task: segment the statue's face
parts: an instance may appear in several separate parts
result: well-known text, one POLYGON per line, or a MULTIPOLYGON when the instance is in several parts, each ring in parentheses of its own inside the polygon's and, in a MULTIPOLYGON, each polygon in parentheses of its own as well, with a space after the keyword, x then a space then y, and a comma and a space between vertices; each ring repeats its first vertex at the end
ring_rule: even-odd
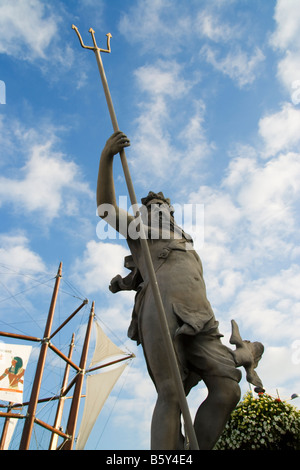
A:
POLYGON ((174 220, 172 210, 174 209, 168 205, 170 204, 158 199, 153 199, 147 203, 146 208, 147 206, 148 216, 148 223, 149 225, 154 222, 154 223, 159 221, 157 220, 162 220, 167 223, 169 223, 174 220))
POLYGON ((153 199, 149 201, 146 206, 148 209, 148 211, 150 207, 150 210, 152 205, 161 206, 168 206, 168 204, 167 204, 163 201, 159 199, 153 199))

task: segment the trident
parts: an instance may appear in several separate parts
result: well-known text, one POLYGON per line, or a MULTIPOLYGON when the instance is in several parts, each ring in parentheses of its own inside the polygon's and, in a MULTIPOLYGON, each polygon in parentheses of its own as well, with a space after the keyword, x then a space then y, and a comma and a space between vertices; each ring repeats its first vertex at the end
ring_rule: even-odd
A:
MULTIPOLYGON (((144 229, 143 223, 140 223, 141 236, 140 240, 143 253, 148 271, 151 286, 156 305, 159 315, 161 327, 165 337, 166 343, 167 353, 172 373, 177 391, 179 404, 181 409, 190 448, 194 450, 199 449, 187 402, 185 393, 178 366, 175 352, 166 317, 152 260, 144 229)), ((112 36, 109 32, 107 35, 107 49, 102 49, 97 46, 95 36, 95 32, 92 28, 88 29, 92 36, 94 46, 85 46, 77 27, 73 24, 71 29, 74 29, 79 39, 80 43, 83 48, 93 50, 95 54, 103 87, 111 119, 114 131, 115 132, 119 131, 119 128, 111 97, 103 65, 100 52, 111 53, 110 40, 112 36)), ((124 148, 120 151, 120 157, 129 194, 133 210, 138 219, 140 216, 139 207, 132 182, 124 148)))

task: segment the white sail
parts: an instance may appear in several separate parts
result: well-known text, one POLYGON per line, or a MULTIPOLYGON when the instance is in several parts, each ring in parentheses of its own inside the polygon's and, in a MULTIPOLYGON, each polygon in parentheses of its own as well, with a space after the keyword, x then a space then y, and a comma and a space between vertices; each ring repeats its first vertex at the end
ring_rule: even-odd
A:
MULTIPOLYGON (((76 450, 83 450, 94 425, 103 406, 107 398, 111 392, 115 384, 128 364, 123 362, 118 367, 117 365, 111 366, 107 369, 101 369, 101 373, 87 376, 85 405, 76 444, 76 450)), ((105 334, 97 322, 96 324, 96 332, 97 336, 95 350, 92 360, 89 367, 92 368, 104 360, 113 356, 124 356, 125 353, 112 342, 105 334)))
POLYGON ((94 425, 103 406, 112 389, 127 365, 128 364, 124 363, 116 368, 106 372, 94 375, 87 376, 86 396, 83 416, 76 444, 76 450, 83 450, 94 425))
POLYGON ((95 321, 96 331, 96 342, 94 354, 91 362, 89 368, 91 368, 111 356, 120 355, 124 356, 125 353, 110 340, 103 331, 99 324, 95 321))

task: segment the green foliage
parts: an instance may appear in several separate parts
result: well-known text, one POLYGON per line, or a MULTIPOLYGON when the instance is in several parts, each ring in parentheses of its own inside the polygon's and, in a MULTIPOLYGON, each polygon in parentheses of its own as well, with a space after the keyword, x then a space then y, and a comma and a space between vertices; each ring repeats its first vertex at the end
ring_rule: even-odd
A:
POLYGON ((275 399, 266 394, 259 394, 258 398, 254 397, 252 393, 248 392, 232 413, 220 438, 215 447, 216 450, 300 450, 300 411, 293 406, 279 399, 275 399))

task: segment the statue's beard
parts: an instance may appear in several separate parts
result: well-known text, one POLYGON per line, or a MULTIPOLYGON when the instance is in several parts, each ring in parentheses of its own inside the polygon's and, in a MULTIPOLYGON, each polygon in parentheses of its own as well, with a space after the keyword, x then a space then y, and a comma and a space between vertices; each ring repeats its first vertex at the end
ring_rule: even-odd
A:
POLYGON ((147 213, 142 214, 142 220, 148 227, 149 238, 155 239, 162 238, 166 239, 171 238, 183 238, 184 236, 182 229, 177 225, 175 221, 173 216, 170 212, 170 207, 165 204, 161 205, 153 205, 148 209, 147 213))

